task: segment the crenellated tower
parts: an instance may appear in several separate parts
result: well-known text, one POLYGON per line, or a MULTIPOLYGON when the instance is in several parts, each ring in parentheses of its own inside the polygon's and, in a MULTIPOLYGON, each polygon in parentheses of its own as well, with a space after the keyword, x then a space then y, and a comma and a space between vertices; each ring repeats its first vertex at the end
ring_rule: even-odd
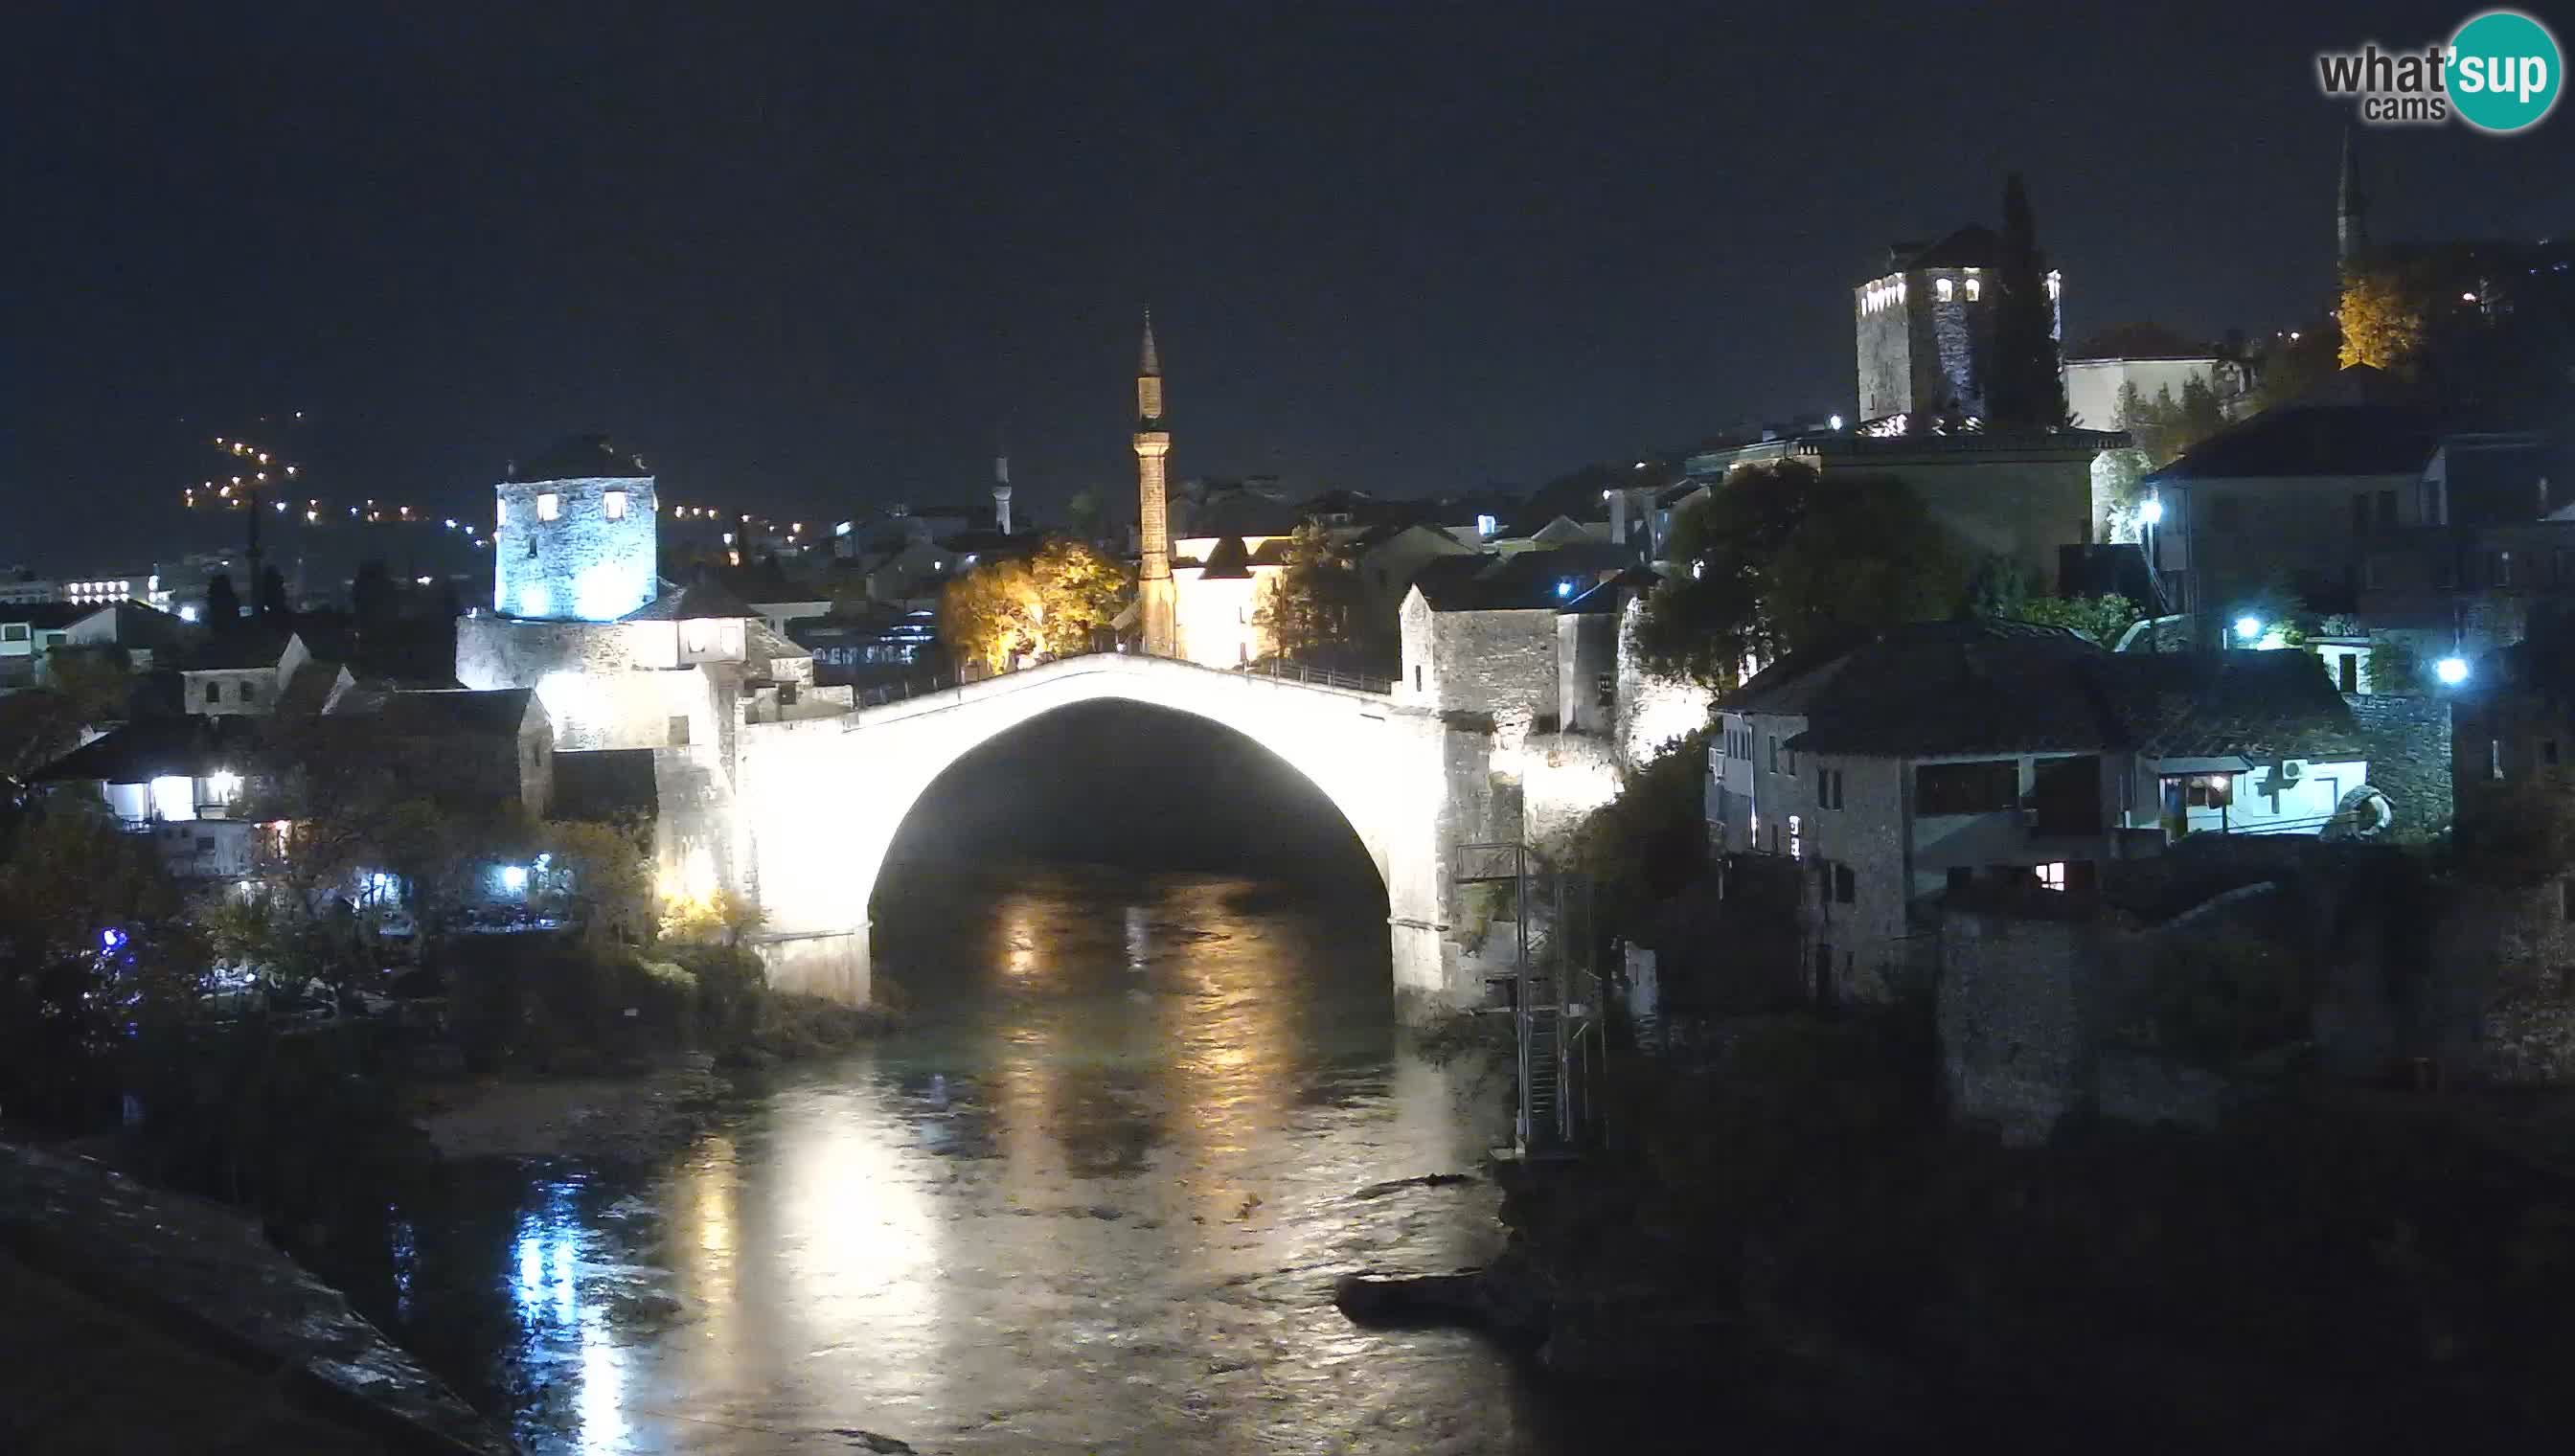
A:
POLYGON ((1144 654, 1159 657, 1177 657, 1177 593, 1171 570, 1166 463, 1172 440, 1165 426, 1162 372, 1149 309, 1146 313, 1137 384, 1138 417, 1133 442, 1139 466, 1139 516, 1140 528, 1139 619, 1144 654))

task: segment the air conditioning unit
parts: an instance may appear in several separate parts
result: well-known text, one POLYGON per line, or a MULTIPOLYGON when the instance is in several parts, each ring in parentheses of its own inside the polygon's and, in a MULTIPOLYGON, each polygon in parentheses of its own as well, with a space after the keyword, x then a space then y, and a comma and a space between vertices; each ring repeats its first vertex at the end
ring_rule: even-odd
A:
POLYGON ((2278 776, 2283 783, 2295 783, 2301 778, 2305 764, 2302 760, 2283 760, 2278 769, 2278 776))

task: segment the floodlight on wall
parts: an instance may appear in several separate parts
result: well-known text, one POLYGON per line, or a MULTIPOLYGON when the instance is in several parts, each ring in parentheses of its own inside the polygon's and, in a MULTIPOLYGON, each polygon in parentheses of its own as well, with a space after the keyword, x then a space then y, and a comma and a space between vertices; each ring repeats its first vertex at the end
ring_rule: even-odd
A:
POLYGON ((2165 514, 2163 505, 2158 497, 2149 496, 2140 508, 2139 517, 2147 526, 2156 526, 2161 524, 2165 514))
POLYGON ((2435 677, 2444 686, 2455 687, 2464 683, 2470 675, 2469 665, 2463 658, 2455 656, 2441 658, 2435 665, 2435 677))
POLYGON ((2262 635, 2263 625, 2258 618, 2247 615, 2238 618, 2233 625, 2238 639, 2249 643, 2257 639, 2262 635))

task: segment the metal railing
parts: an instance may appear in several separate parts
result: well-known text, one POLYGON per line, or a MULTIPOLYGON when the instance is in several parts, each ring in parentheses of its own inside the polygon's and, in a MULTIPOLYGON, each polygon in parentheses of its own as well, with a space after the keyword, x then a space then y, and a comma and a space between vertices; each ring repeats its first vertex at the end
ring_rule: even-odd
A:
POLYGON ((1273 659, 1265 664, 1247 664, 1232 670, 1239 675, 1383 696, 1393 693, 1392 680, 1349 674, 1273 659))
POLYGON ((1514 936, 1508 991, 1516 1048, 1515 1155, 1524 1159, 1566 1158, 1597 1136, 1596 1090, 1605 1065, 1603 982, 1591 962, 1592 905, 1588 878, 1552 867, 1524 844, 1487 842, 1454 844, 1452 881, 1456 886, 1507 885, 1514 936))
MULTIPOLYGON (((854 688, 854 706, 861 709, 880 707, 941 693, 1063 661, 1090 656, 1118 655, 1114 649, 1095 649, 1090 651, 1050 656, 975 677, 937 669, 917 678, 905 678, 899 682, 854 688)), ((1266 664, 1246 665, 1228 671, 1238 676, 1383 696, 1393 692, 1392 681, 1274 661, 1266 664)))

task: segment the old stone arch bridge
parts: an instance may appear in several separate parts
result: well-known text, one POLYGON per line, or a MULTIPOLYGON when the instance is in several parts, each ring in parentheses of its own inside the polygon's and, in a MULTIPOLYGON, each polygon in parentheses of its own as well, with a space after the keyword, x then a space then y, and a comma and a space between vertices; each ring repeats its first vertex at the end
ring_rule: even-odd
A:
POLYGON ((871 975, 869 903, 886 855, 907 815, 939 774, 976 747, 1054 710, 1103 699, 1133 702, 1188 714, 1245 734, 1298 770, 1352 826, 1385 884, 1395 991, 1400 1012, 1414 1018, 1480 993, 1479 979, 1448 936, 1449 845, 1478 835, 1491 749, 1489 731, 1450 727, 1435 713, 1371 693, 1217 671, 1173 660, 1106 654, 1073 658, 845 716, 744 725, 740 732, 733 843, 742 881, 766 913, 762 947, 775 984, 864 1003, 871 975))

